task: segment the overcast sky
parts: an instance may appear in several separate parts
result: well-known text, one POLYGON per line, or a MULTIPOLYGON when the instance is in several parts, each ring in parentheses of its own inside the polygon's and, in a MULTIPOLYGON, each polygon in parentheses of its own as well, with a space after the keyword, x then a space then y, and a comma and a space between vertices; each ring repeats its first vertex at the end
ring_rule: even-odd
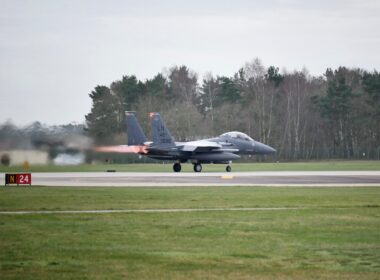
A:
POLYGON ((0 0, 0 123, 10 120, 21 126, 37 120, 47 124, 64 124, 72 122, 84 123, 84 115, 90 111, 91 99, 87 96, 97 84, 107 85, 125 75, 135 74, 139 79, 144 80, 174 65, 186 65, 202 77, 207 72, 220 75, 232 75, 246 62, 258 56, 266 66, 273 65, 290 70, 306 68, 314 75, 321 75, 328 67, 335 68, 339 66, 360 67, 369 70, 380 69, 380 0, 332 0, 304 1, 300 0, 254 1, 250 0, 216 1, 199 0, 183 1, 142 1, 112 0, 102 1, 58 0, 34 1, 0 0))

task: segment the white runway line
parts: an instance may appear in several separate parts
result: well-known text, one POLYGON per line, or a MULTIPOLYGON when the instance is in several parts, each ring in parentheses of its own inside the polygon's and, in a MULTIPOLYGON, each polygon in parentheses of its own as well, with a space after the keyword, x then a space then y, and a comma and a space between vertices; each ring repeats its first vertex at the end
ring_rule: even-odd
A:
MULTIPOLYGON (((185 172, 178 173, 170 172, 114 172, 110 173, 104 172, 35 172, 31 175, 36 178, 81 178, 83 177, 94 178, 103 177, 101 178, 124 177, 195 177, 210 177, 233 176, 244 177, 251 176, 255 177, 268 176, 276 177, 283 176, 287 177, 296 176, 380 176, 380 171, 248 171, 244 172, 233 172, 229 173, 223 172, 201 172, 203 173, 185 172)), ((0 173, 3 178, 5 173, 0 173)))
POLYGON ((25 211, 0 211, 0 215, 16 215, 39 214, 92 214, 115 213, 170 213, 193 212, 206 212, 229 211, 273 211, 296 210, 301 210, 306 208, 298 207, 271 207, 267 208, 263 207, 258 207, 256 208, 186 208, 178 209, 180 208, 168 209, 130 209, 108 210, 47 210, 25 211))
MULTIPOLYGON (((316 184, 298 183, 283 183, 279 184, 271 183, 222 183, 157 183, 134 183, 130 185, 126 183, 84 183, 75 183, 69 184, 71 183, 53 185, 49 185, 49 187, 55 187, 59 188, 70 187, 84 187, 88 188, 95 187, 111 187, 130 188, 154 188, 158 187, 169 188, 175 188, 198 187, 276 187, 281 188, 285 187, 312 188, 337 187, 380 187, 380 183, 346 183, 330 184, 320 183, 316 184)), ((35 184, 42 187, 47 185, 41 184, 35 184)))

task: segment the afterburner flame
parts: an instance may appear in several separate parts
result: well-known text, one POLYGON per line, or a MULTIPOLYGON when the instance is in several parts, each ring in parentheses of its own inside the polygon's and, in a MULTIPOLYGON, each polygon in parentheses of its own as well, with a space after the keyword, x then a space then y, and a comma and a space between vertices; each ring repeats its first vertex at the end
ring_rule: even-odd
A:
POLYGON ((115 146, 104 146, 94 147, 94 151, 99 152, 118 153, 128 153, 143 154, 147 154, 147 146, 143 145, 130 145, 132 146, 124 145, 119 145, 115 146))

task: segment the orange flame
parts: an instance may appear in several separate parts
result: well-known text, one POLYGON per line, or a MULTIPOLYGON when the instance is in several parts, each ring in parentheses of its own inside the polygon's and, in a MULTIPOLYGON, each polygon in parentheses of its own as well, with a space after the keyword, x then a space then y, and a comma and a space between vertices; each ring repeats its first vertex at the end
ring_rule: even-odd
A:
POLYGON ((132 146, 124 145, 119 145, 115 146, 102 146, 94 147, 94 151, 99 152, 118 153, 128 153, 143 154, 147 154, 147 146, 145 145, 130 145, 132 146))

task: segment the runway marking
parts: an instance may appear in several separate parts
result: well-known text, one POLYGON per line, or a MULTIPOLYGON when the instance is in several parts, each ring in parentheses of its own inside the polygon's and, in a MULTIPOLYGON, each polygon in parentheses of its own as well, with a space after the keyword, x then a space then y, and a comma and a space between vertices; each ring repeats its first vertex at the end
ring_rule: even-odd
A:
POLYGON ((220 179, 233 179, 234 177, 235 176, 228 175, 224 175, 220 177, 222 178, 220 179))
POLYGON ((157 209, 130 209, 108 210, 46 210, 24 211, 0 211, 0 215, 15 215, 38 214, 92 214, 115 213, 170 213, 193 212, 206 212, 213 211, 211 212, 222 211, 273 211, 296 210, 301 210, 306 209, 301 207, 258 207, 254 208, 189 208, 157 209))

